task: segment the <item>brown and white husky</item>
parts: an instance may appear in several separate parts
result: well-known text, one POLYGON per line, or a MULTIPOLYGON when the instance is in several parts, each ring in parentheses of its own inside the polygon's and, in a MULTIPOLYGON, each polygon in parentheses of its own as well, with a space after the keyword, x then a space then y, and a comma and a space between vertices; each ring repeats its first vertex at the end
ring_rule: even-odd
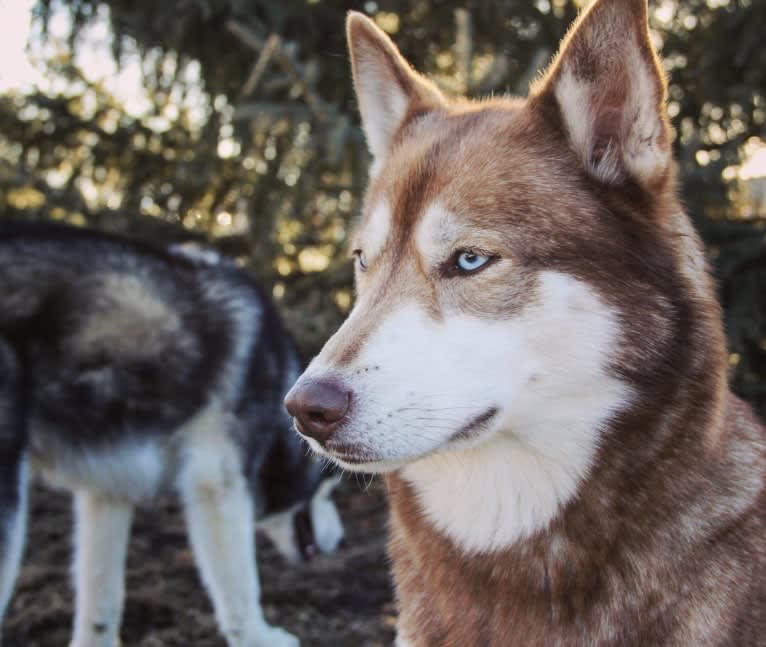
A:
POLYGON ((577 20, 548 71, 533 84, 528 99, 452 100, 411 69, 388 38, 366 17, 352 12, 347 25, 356 92, 374 163, 362 218, 353 240, 358 298, 352 313, 292 389, 285 403, 313 449, 349 470, 386 473, 391 505, 391 554, 399 608, 398 645, 410 647, 503 647, 527 645, 766 646, 766 434, 747 406, 729 392, 721 315, 700 242, 678 199, 664 76, 648 37, 646 0, 598 0, 577 20))

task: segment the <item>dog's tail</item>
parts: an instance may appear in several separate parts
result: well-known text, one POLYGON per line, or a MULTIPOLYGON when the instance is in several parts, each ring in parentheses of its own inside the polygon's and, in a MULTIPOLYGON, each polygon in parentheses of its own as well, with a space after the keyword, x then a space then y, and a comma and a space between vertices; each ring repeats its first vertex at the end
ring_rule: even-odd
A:
POLYGON ((26 526, 27 482, 26 447, 26 432, 21 371, 15 349, 0 337, 0 622, 3 617, 16 580, 23 550, 26 526))

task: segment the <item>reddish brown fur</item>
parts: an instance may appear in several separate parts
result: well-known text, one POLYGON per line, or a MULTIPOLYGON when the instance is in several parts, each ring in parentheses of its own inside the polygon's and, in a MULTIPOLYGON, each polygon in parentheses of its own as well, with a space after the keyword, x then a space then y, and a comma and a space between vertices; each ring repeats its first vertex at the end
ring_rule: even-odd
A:
MULTIPOLYGON (((556 62, 526 102, 501 98, 477 104, 434 99, 385 38, 353 19, 348 33, 363 29, 364 48, 383 48, 394 78, 415 93, 410 110, 393 137, 383 171, 371 182, 365 212, 384 199, 392 209, 392 232, 383 250, 357 280, 367 305, 348 335, 333 339, 329 357, 342 364, 352 361, 375 323, 397 300, 416 299, 437 317, 466 308, 494 317, 510 316, 528 300, 540 269, 555 269, 586 281, 619 313, 622 335, 610 368, 633 387, 637 397, 608 426, 589 477, 550 526, 500 552, 470 557, 438 533, 425 517, 410 486, 395 474, 388 479, 392 512, 390 548, 401 616, 400 632, 412 647, 506 647, 510 645, 695 645, 766 646, 766 434, 745 405, 729 393, 726 381, 726 352, 720 312, 709 277, 693 265, 704 264, 701 244, 690 228, 677 198, 675 172, 671 164, 646 185, 628 177, 614 185, 593 179, 569 145, 565 125, 552 90, 562 65, 556 62), (502 274, 478 275, 468 284, 445 280, 420 262, 412 234, 425 208, 435 200, 481 234, 484 246, 511 262, 502 274)), ((573 28, 562 47, 583 77, 617 79, 606 89, 605 104, 620 104, 624 72, 592 56, 590 22, 611 11, 614 28, 636 30, 644 62, 657 70, 656 87, 664 129, 658 145, 670 147, 664 106, 665 85, 646 32, 646 5, 640 0, 602 0, 573 28)))

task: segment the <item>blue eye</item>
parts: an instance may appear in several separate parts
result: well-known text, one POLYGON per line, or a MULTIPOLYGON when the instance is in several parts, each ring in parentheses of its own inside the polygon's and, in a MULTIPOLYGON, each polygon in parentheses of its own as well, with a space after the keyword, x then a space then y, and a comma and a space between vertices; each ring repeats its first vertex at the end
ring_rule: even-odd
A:
POLYGON ((467 273, 473 272, 479 269, 488 263, 491 259, 491 257, 487 255, 483 255, 472 251, 462 251, 457 257, 455 263, 456 267, 460 270, 467 273))
POLYGON ((353 254, 357 261, 359 269, 363 272, 367 270, 367 264, 365 256, 363 251, 359 249, 353 251, 353 254))

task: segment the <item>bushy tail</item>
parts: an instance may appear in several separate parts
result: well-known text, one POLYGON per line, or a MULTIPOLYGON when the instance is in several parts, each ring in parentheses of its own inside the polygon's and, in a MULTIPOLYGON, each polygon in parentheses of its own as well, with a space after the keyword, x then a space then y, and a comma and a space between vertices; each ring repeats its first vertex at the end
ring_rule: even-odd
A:
POLYGON ((20 370, 14 349, 0 337, 0 622, 4 616, 18 572, 23 550, 26 526, 27 482, 27 470, 25 453, 26 445, 20 370))

